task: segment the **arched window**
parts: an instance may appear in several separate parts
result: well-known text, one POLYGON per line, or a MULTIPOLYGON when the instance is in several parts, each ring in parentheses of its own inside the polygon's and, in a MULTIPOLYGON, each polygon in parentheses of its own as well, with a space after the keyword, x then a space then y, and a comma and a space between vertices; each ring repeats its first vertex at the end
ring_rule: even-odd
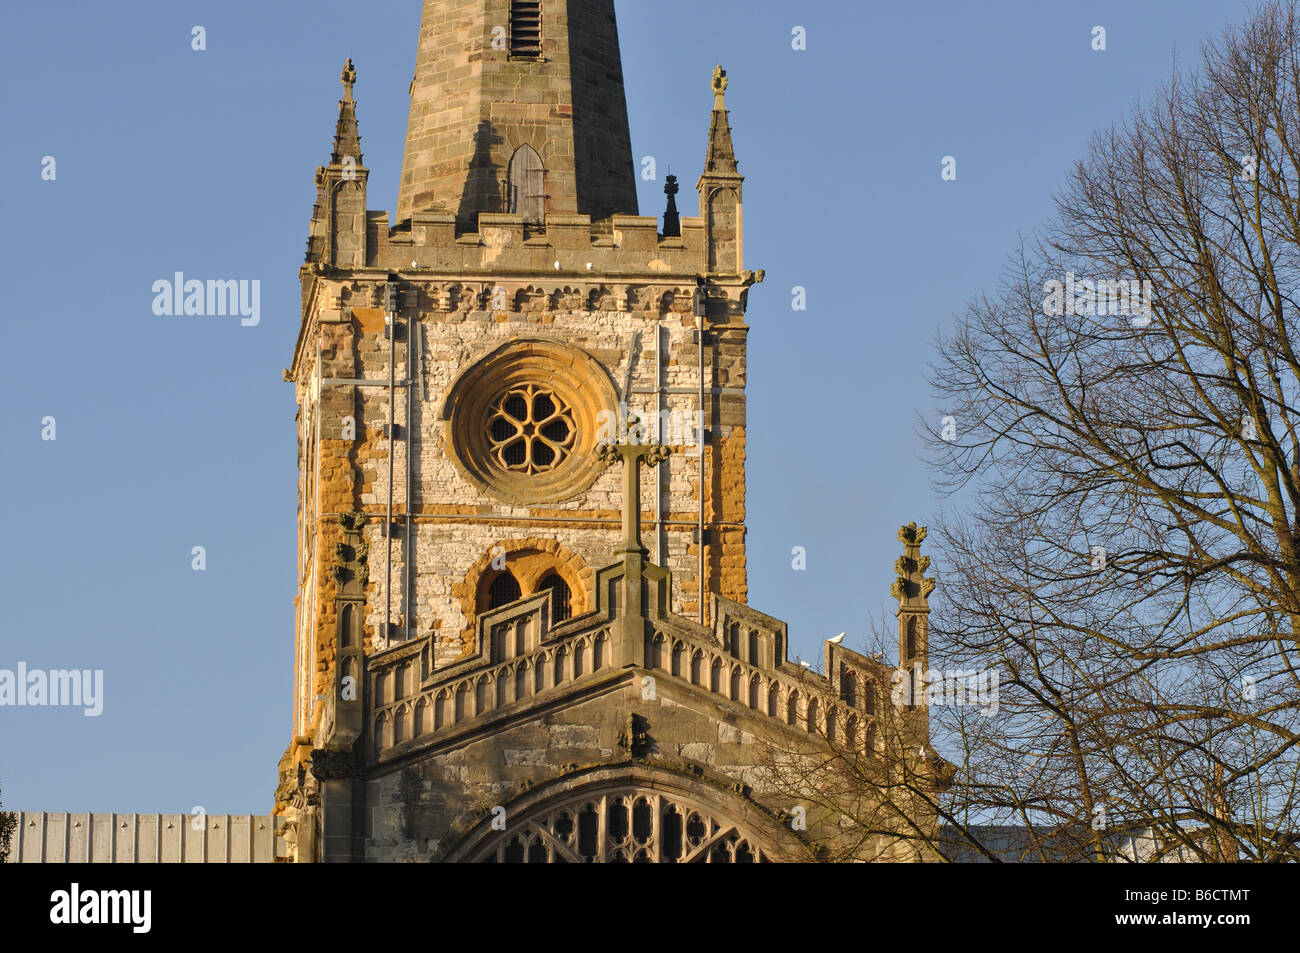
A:
POLYGON ((552 599, 553 613, 552 622, 557 623, 562 622, 570 618, 572 613, 571 601, 571 590, 565 581, 556 573, 550 573, 538 584, 538 591, 549 591, 553 593, 552 599))
POLYGON ((491 587, 487 592, 487 608, 498 608, 509 605, 521 597, 525 593, 519 587, 519 582, 508 569, 491 582, 491 587))
POLYGON ((685 797, 657 790, 627 787, 603 796, 580 791, 559 802, 541 806, 515 817, 508 832, 489 832, 454 859, 468 862, 509 863, 768 863, 771 859, 742 826, 685 797))
POLYGON ((502 572, 492 583, 489 590, 489 599, 488 610, 496 609, 509 604, 521 598, 522 594, 519 582, 508 570, 502 572))
POLYGON ((509 163, 508 170, 509 205, 508 210, 510 214, 521 215, 527 224, 540 224, 544 221, 545 209, 545 173, 541 158, 531 146, 525 144, 516 150, 509 163))

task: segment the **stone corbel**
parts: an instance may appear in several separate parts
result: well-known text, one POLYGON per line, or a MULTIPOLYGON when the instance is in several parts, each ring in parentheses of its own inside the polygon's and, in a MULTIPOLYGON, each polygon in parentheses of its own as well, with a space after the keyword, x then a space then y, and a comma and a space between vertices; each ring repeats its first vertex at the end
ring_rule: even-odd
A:
POLYGON ((319 781, 360 776, 362 765, 356 754, 354 746, 330 747, 315 749, 311 752, 312 763, 311 774, 319 781))

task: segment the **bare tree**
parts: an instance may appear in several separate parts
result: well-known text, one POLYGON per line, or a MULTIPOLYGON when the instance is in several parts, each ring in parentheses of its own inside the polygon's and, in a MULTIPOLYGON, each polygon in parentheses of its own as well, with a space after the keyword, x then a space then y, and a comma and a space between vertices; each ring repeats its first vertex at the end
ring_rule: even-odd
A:
POLYGON ((873 730, 869 736, 844 728, 844 710, 829 709, 804 742, 772 741, 765 744, 762 765, 770 794, 804 813, 788 818, 796 830, 806 830, 816 859, 826 862, 941 861, 940 824, 960 822, 948 814, 944 791, 951 782, 953 766, 937 756, 926 744, 918 744, 916 710, 885 704, 872 720, 873 730), (832 721, 841 726, 838 731, 827 730, 832 721))
MULTIPOLYGON (((1018 825, 1053 859, 1107 859, 1126 834, 1144 843, 1145 856, 1273 861, 1298 859, 1300 684, 1296 670, 1300 615, 1300 327, 1300 27, 1294 4, 1262 6, 1248 23, 1205 45, 1199 69, 1177 74, 1166 89, 1122 124, 1097 135, 1060 194, 1053 222, 1019 249, 997 295, 976 300, 939 346, 931 377, 948 423, 927 428, 939 481, 955 505, 936 527, 943 599, 930 627, 930 654, 1002 673, 999 713, 962 754, 952 793, 954 812, 985 824, 1018 825)), ((970 741, 967 713, 936 711, 951 740, 970 741)))

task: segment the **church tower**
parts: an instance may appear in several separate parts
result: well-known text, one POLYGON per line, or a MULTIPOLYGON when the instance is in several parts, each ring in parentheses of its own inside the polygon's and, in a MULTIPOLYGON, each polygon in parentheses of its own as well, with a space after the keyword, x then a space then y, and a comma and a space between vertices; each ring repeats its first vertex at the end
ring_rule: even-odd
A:
MULTIPOLYGON (((667 178, 664 219, 639 215, 613 0, 424 0, 396 220, 367 208, 368 179, 358 126, 358 70, 347 61, 330 162, 319 168, 302 279, 302 324, 289 370, 298 401, 299 551, 293 738, 280 763, 276 807, 296 861, 420 860, 749 862, 809 857, 809 836, 786 823, 782 794, 754 789, 766 741, 790 746, 846 738, 864 757, 877 758, 876 702, 891 677, 882 663, 828 643, 828 678, 788 660, 785 624, 747 606, 745 500, 747 297, 763 274, 744 268, 742 184, 726 105, 727 73, 714 69, 707 139, 702 108, 697 216, 678 212, 676 178, 667 178)), ((830 813, 807 827, 840 836, 830 813)))
POLYGON ((678 217, 671 182, 666 227, 639 212, 613 0, 424 0, 396 221, 367 209, 368 173, 361 150, 353 63, 346 63, 331 161, 318 171, 303 280, 303 320, 288 379, 296 385, 299 406, 300 562, 296 653, 295 746, 301 759, 326 720, 350 724, 361 700, 331 702, 337 682, 357 677, 365 655, 428 636, 434 667, 451 665, 471 651, 481 615, 538 593, 549 593, 554 623, 594 609, 596 569, 613 561, 621 539, 621 476, 594 456, 598 443, 629 439, 666 444, 677 452, 663 465, 644 474, 641 495, 649 559, 672 572, 671 609, 709 625, 709 593, 745 602, 745 400, 748 291, 763 275, 743 269, 741 185, 725 103, 726 75, 715 71, 709 141, 701 142, 700 217, 678 217))
POLYGON ((638 216, 613 0, 425 0, 396 222, 366 208, 368 174, 360 148, 352 62, 346 65, 331 163, 319 169, 303 283, 303 321, 291 371, 299 396, 302 564, 300 729, 320 688, 305 673, 328 669, 340 563, 341 517, 362 513, 366 577, 357 614, 364 644, 383 647, 433 632, 440 665, 468 651, 478 614, 546 586, 557 591, 557 613, 575 616, 592 606, 592 573, 615 552, 620 521, 618 483, 591 455, 604 434, 625 435, 628 427, 681 453, 657 472, 643 494, 652 560, 675 573, 674 608, 706 622, 709 591, 745 602, 745 400, 747 291, 763 274, 743 270, 741 188, 724 99, 726 74, 716 73, 711 128, 699 184, 701 218, 672 218, 668 236, 655 218, 638 216))

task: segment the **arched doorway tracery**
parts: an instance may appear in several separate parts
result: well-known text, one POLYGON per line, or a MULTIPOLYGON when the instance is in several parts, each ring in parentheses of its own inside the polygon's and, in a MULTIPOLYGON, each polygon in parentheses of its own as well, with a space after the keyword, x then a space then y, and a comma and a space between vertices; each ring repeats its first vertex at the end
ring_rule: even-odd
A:
POLYGON ((528 804, 506 813, 506 830, 493 830, 486 822, 450 852, 447 861, 489 863, 764 863, 784 859, 780 855, 784 849, 761 822, 769 817, 749 801, 726 804, 734 796, 682 779, 678 784, 660 777, 610 776, 601 781, 562 791, 551 797, 530 798, 528 804))

